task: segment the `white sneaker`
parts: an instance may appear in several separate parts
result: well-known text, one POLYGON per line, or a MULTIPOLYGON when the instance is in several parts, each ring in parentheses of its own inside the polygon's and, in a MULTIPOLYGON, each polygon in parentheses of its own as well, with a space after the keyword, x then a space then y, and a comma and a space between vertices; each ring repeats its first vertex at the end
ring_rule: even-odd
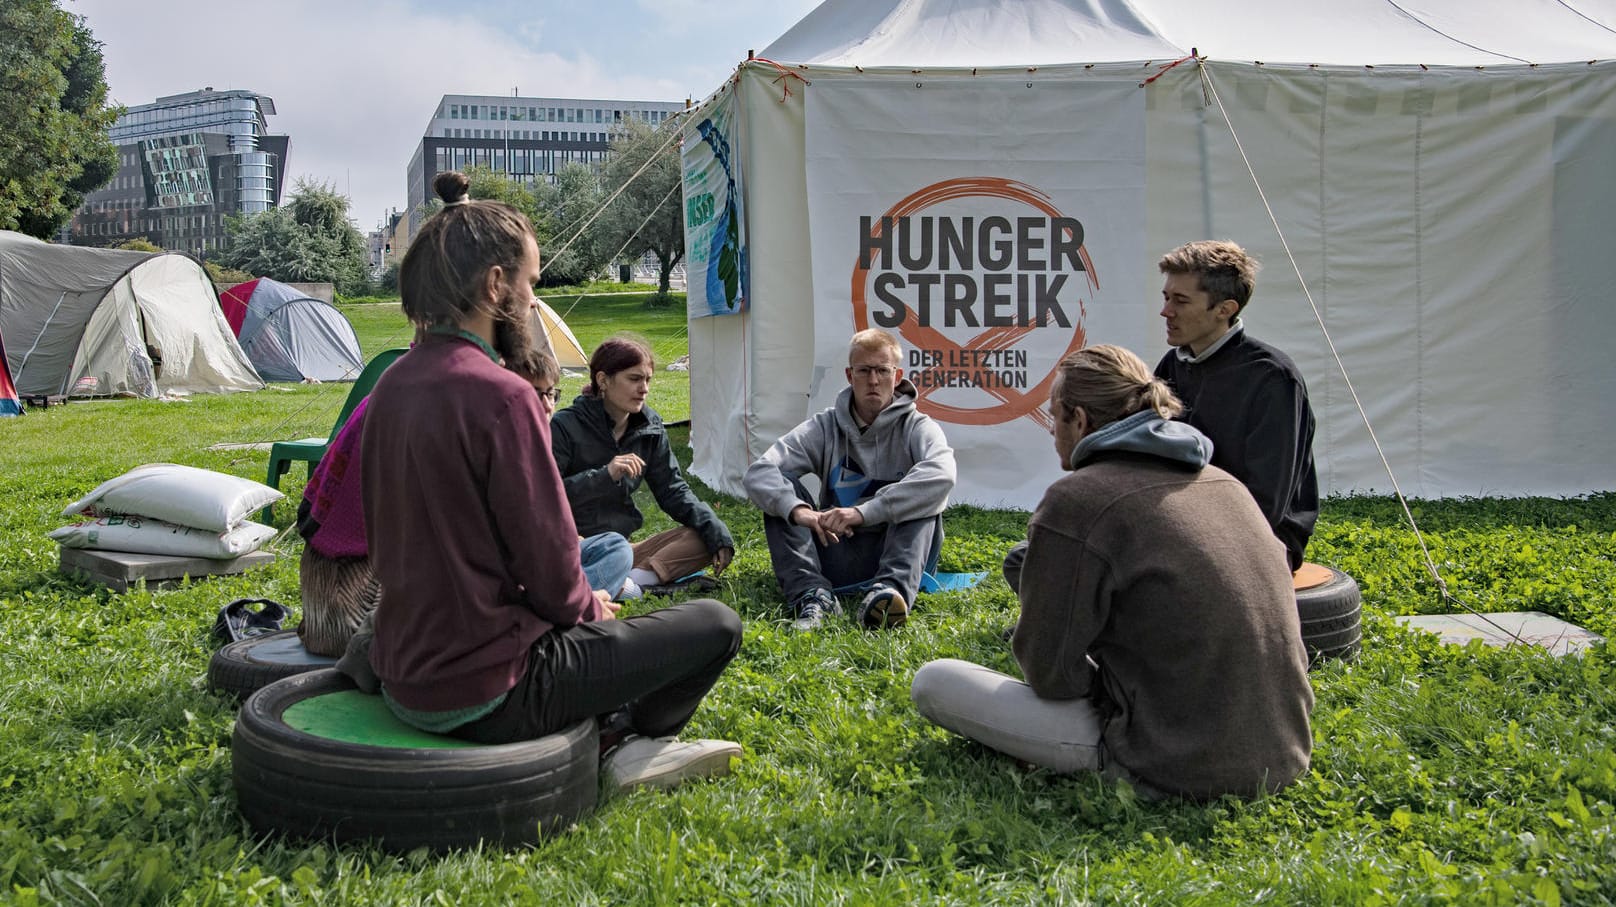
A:
POLYGON ((625 578, 616 600, 624 602, 641 598, 643 594, 642 587, 631 578, 625 578))
POLYGON ((672 788, 687 780, 722 776, 729 774, 731 758, 739 758, 743 751, 741 745, 728 741, 707 739, 688 741, 630 736, 607 756, 601 768, 611 788, 621 790, 646 785, 664 788, 672 788))

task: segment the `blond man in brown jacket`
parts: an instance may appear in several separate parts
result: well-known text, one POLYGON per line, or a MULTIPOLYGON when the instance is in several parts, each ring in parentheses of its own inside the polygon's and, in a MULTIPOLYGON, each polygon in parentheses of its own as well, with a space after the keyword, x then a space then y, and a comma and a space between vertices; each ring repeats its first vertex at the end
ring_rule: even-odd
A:
POLYGON ((1022 609, 1012 645, 1026 683, 965 661, 945 660, 925 664, 914 678, 912 694, 920 713, 942 726, 1013 756, 1063 772, 1095 771, 1129 780, 1147 796, 1174 795, 1197 799, 1278 791, 1307 771, 1311 749, 1309 714, 1313 704, 1291 578, 1266 521, 1241 482, 1210 464, 1211 442, 1189 425, 1171 421, 1181 407, 1171 391, 1130 351, 1103 345, 1068 355, 1050 392, 1056 451, 1069 474, 1050 487, 1031 520, 1018 591, 1022 609))

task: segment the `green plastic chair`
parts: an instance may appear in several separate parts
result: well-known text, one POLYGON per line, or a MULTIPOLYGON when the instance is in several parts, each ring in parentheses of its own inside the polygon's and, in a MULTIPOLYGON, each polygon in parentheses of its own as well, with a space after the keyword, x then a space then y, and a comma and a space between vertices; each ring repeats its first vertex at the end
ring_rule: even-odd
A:
MULTIPOLYGON (((266 484, 278 490, 280 478, 287 473, 292 463, 299 461, 306 462, 311 474, 360 401, 370 393, 382 373, 407 350, 403 348, 392 348, 379 353, 368 362, 355 380, 329 436, 276 442, 271 446, 266 484)), ((273 503, 262 509, 261 520, 267 524, 272 517, 273 503)))

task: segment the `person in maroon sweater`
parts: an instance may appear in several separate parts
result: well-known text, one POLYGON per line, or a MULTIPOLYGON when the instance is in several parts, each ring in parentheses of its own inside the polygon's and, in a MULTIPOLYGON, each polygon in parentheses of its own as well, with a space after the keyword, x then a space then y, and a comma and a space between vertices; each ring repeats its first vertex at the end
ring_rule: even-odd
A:
POLYGON ((434 187, 447 205, 424 225, 401 265, 403 311, 418 328, 419 344, 384 373, 372 394, 360 451, 367 544, 382 591, 369 658, 389 708, 403 721, 421 729, 491 744, 537 738, 592 716, 603 717, 603 747, 621 738, 602 766, 611 783, 671 785, 688 778, 724 774, 741 747, 725 741, 673 741, 740 647, 741 621, 724 603, 705 598, 619 621, 609 596, 591 591, 579 563, 578 537, 551 451, 545 400, 499 362, 524 358, 531 346, 526 313, 539 272, 538 247, 528 219, 507 204, 468 200, 464 174, 440 173, 434 187))

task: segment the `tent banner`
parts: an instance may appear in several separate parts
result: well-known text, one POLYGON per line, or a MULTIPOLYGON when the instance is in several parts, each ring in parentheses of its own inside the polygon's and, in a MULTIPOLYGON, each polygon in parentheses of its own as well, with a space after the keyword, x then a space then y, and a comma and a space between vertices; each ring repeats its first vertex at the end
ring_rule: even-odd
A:
POLYGON ((744 218, 743 183, 739 157, 731 151, 739 147, 738 110, 733 91, 726 91, 709 106, 699 111, 684 132, 682 150, 688 314, 690 318, 744 313, 749 301, 749 262, 744 218))
POLYGON ((917 408, 939 421, 956 452, 960 479, 953 500, 987 506, 1033 507, 1060 470, 1050 440, 1049 391, 1060 360, 1095 337, 1116 337, 1116 328, 1150 304, 1145 290, 1145 106, 1136 80, 1033 81, 984 78, 963 83, 819 79, 805 92, 806 174, 814 297, 814 359, 809 411, 829 406, 844 386, 850 334, 869 327, 894 333, 903 349, 902 373, 918 388, 917 408), (1112 325, 1095 334, 1094 317, 1112 325))

